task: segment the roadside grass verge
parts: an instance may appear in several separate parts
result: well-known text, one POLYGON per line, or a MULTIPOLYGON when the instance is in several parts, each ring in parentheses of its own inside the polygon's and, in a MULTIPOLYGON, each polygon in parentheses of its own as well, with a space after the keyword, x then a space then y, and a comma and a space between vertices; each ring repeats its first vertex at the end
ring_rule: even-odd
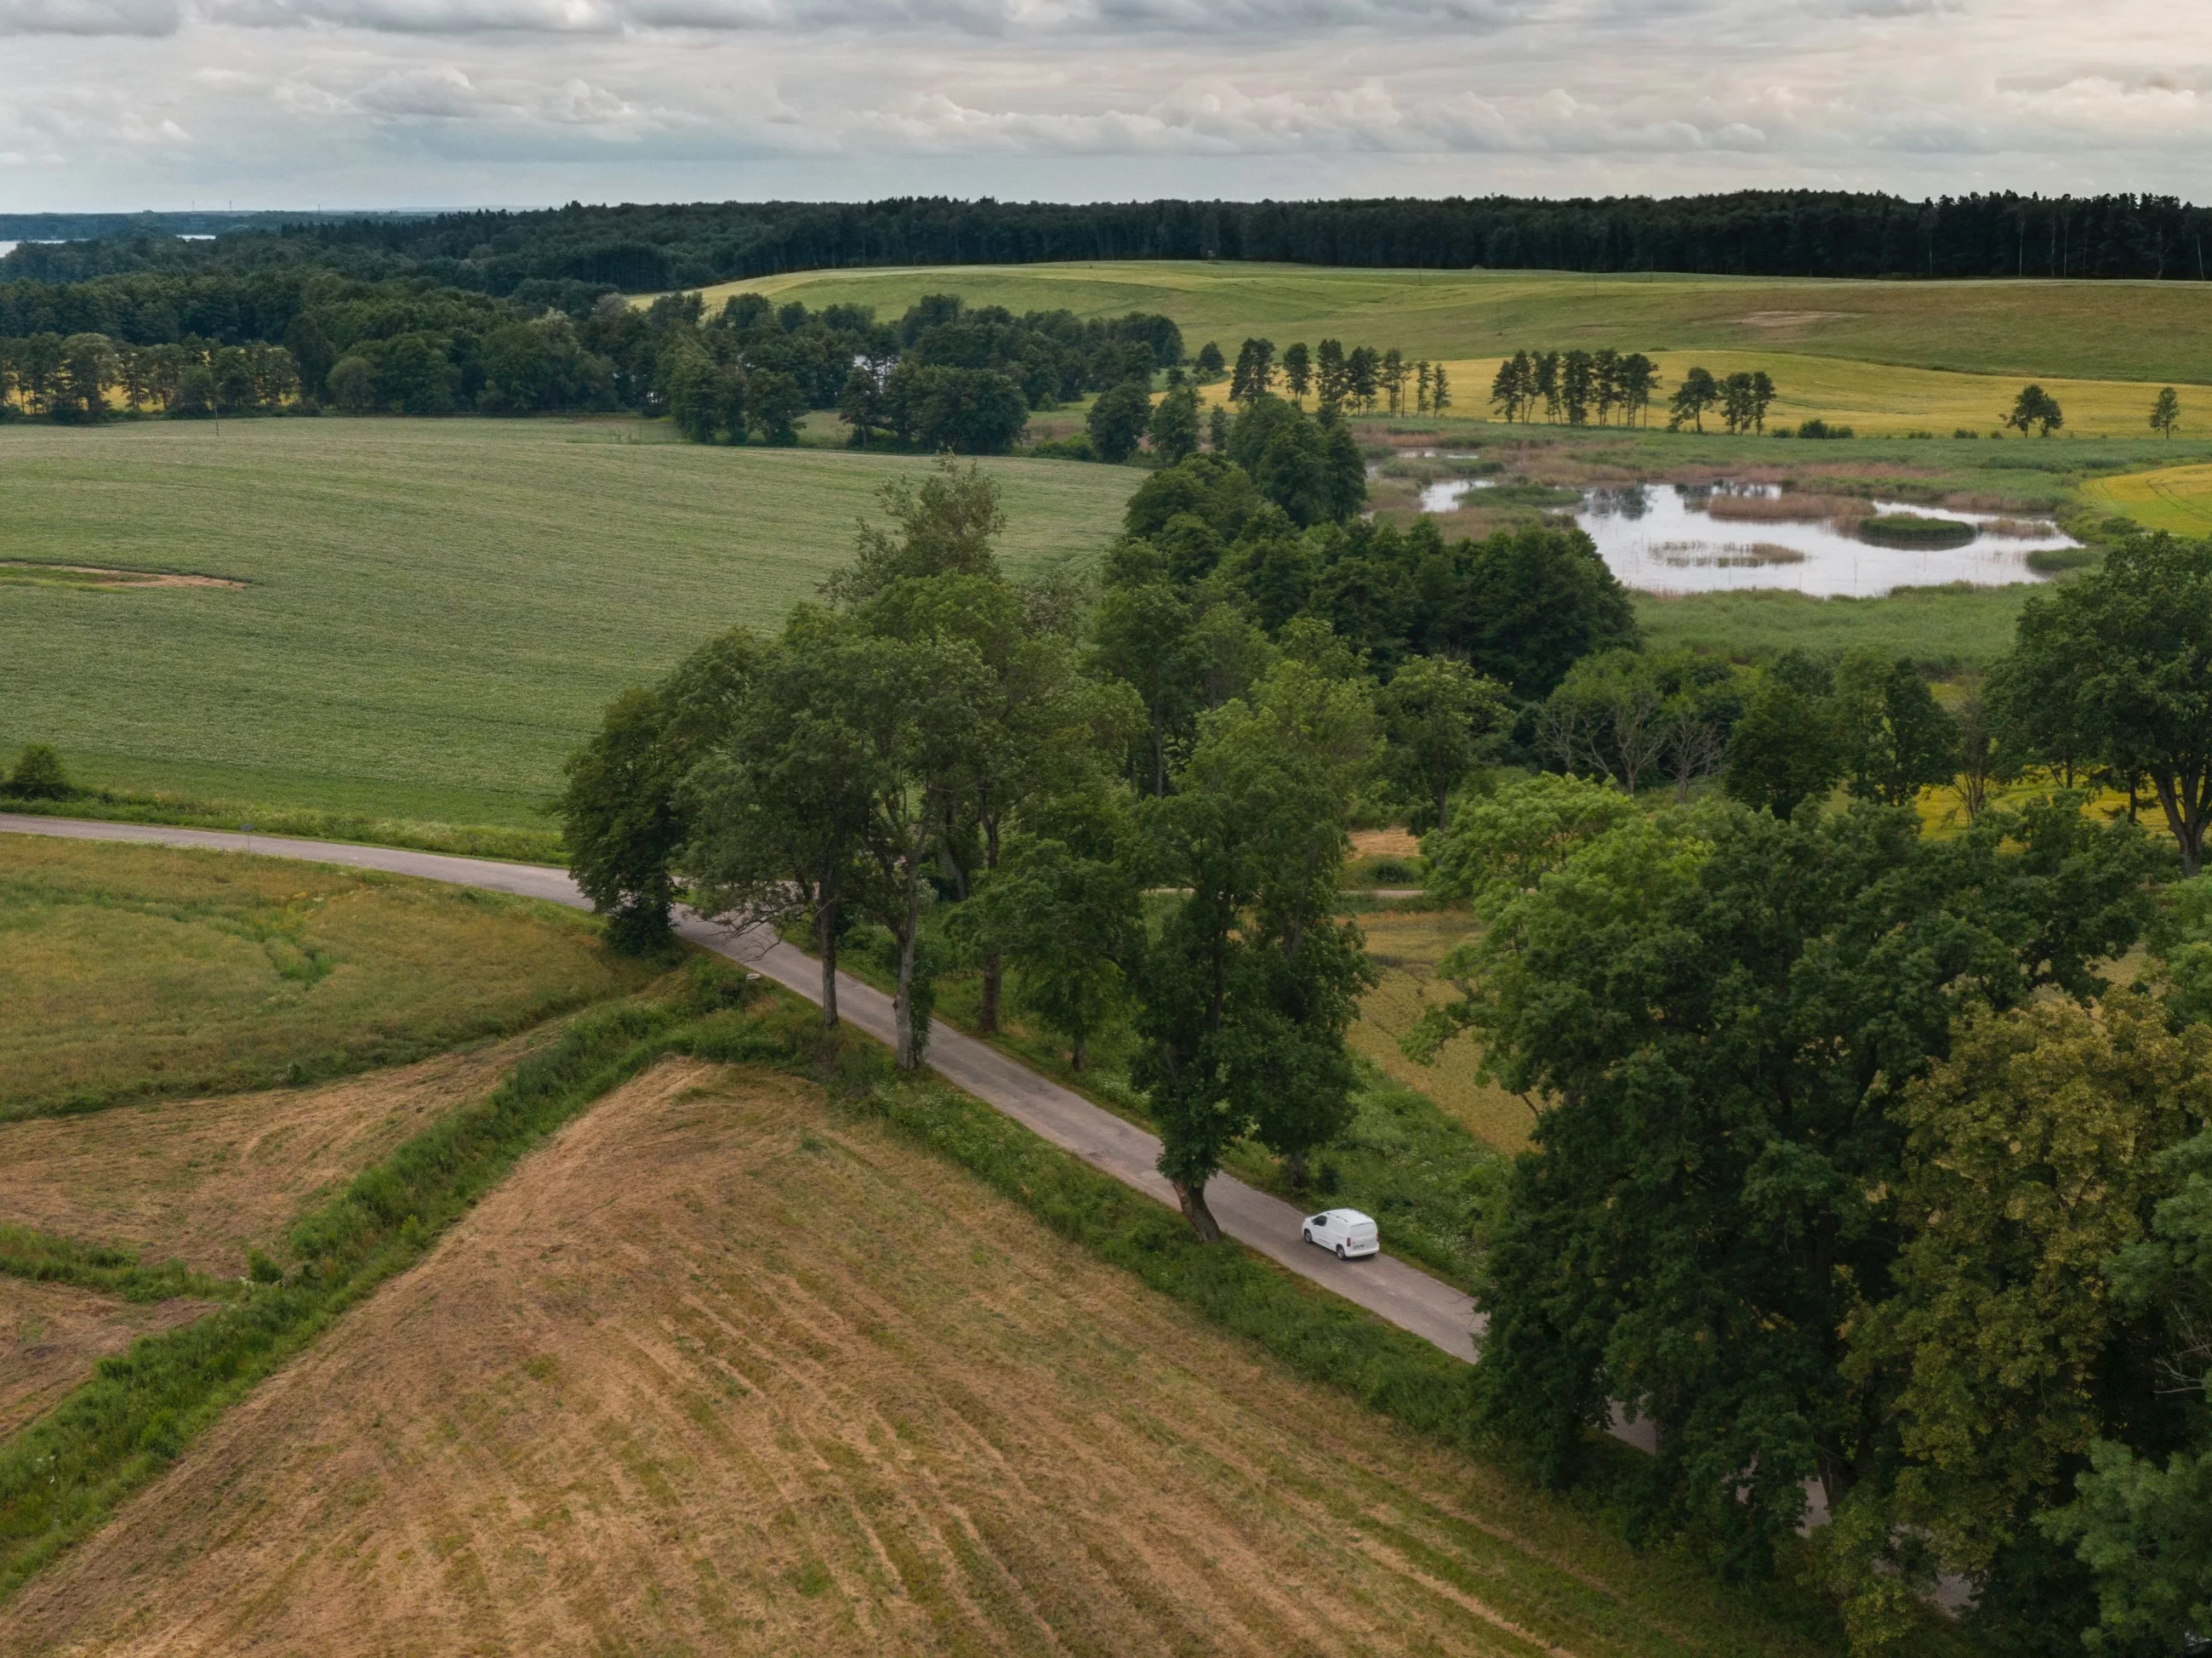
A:
POLYGON ((131 1100, 273 1087, 412 1060, 478 1038, 510 1032, 640 987, 659 969, 612 954, 593 920, 558 906, 379 874, 225 853, 0 835, 0 1120, 96 1109, 131 1100))
MULTIPOLYGON (((1307 1184, 1293 1185, 1280 1159, 1255 1140, 1239 1141, 1223 1157, 1224 1171, 1261 1190, 1311 1209, 1340 1205, 1360 1208, 1382 1221, 1384 1253, 1412 1261, 1461 1288, 1473 1287, 1484 1215, 1495 1204, 1505 1163, 1502 1154, 1410 1081, 1363 1057, 1352 1121, 1342 1135, 1311 1155, 1307 1184)), ((1126 1121, 1152 1131, 1146 1098, 1128 1079, 1134 1039, 1126 1020, 1116 1020, 1092 1038, 1086 1067, 1073 1071, 1066 1048, 1025 1023, 1018 1011, 1017 974, 1009 970, 998 1033, 979 1035, 980 975, 957 968, 939 975, 933 1014, 1126 1121)), ((895 987, 895 961, 881 928, 856 927, 840 958, 840 968, 887 994, 895 987)), ((811 940, 794 934, 790 941, 804 948, 811 940)))
POLYGON ((565 866, 567 854, 559 831, 501 825, 454 823, 227 800, 211 800, 159 792, 143 794, 105 789, 82 789, 61 800, 25 800, 0 793, 0 811, 24 815, 238 831, 250 823, 253 833, 391 847, 508 861, 565 866))

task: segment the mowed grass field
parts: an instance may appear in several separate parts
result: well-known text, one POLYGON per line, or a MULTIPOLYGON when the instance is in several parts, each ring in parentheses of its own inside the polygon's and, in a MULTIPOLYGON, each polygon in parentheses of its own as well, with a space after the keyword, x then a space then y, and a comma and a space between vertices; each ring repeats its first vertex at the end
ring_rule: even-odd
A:
MULTIPOLYGON (((1231 354, 1245 334, 1267 335, 1279 344, 1330 337, 1437 360, 1479 361, 1520 349, 1614 349, 1838 358, 1966 374, 2212 385, 2212 290, 2199 283, 2063 282, 1849 282, 1660 275, 1600 276, 1542 271, 1386 270, 1217 262, 1124 262, 799 272, 704 289, 710 303, 745 290, 820 305, 855 301, 894 317, 924 294, 949 292, 1018 312, 1065 307, 1087 317, 1158 310, 1176 319, 1192 350, 1211 337, 1231 354)), ((1488 389, 1458 385, 1462 409, 1488 389)))
POLYGON ((2195 538, 2212 535, 2212 465, 2184 465, 2088 481, 2082 489, 2083 495, 2148 527, 2195 538))
POLYGON ((8 1606, 0 1652, 424 1651, 1483 1653, 1581 1657, 1809 1654, 1827 1649, 1462 1455, 1402 1432, 1095 1258, 920 1144, 786 1076, 672 1060, 599 1102, 453 1227, 431 1253, 222 1418, 106 1527, 28 1584, 8 1606))
POLYGON ((652 970, 607 950, 592 920, 555 906, 376 874, 228 853, 102 844, 0 835, 0 1120, 137 1099, 268 1086, 412 1060, 465 1042, 526 1028, 555 1014, 635 988, 652 970))
MULTIPOLYGON (((149 423, 87 430, 0 427, 0 560, 196 573, 246 585, 112 591, 63 584, 0 584, 0 764, 26 741, 51 742, 93 784, 214 798, 539 829, 563 758, 620 688, 652 680, 703 640, 738 623, 770 628, 851 556, 856 525, 886 479, 920 473, 927 461, 831 451, 701 447, 633 421, 324 420, 149 423)), ((1141 475, 1127 469, 1007 459, 984 463, 1005 489, 1008 568, 1033 574, 1098 553, 1141 475)))
MULTIPOLYGON (((1662 373, 1660 402, 1696 366, 1723 378, 1738 372, 1766 371, 1778 389, 1768 416, 1769 434, 1813 419, 1849 427, 1859 436, 1900 436, 1913 433, 2014 440, 2002 425, 2027 376, 1965 374, 1784 352, 1661 349, 1652 354, 1662 373)), ((2039 382, 2063 406, 2069 439, 2148 437, 2148 418, 2156 389, 2142 382, 2042 376, 2039 382)), ((1447 361, 1456 416, 1483 416, 1488 410, 1487 395, 1501 360, 1495 357, 1447 361)), ((2183 401, 2185 430, 2212 435, 2212 386, 2184 383, 2176 387, 2183 401)), ((1206 388, 1215 401, 1225 397, 1226 381, 1206 388)), ((1662 405, 1653 414, 1653 425, 1666 424, 1662 405)), ((1717 416, 1708 415, 1708 430, 1720 430, 1717 416)))

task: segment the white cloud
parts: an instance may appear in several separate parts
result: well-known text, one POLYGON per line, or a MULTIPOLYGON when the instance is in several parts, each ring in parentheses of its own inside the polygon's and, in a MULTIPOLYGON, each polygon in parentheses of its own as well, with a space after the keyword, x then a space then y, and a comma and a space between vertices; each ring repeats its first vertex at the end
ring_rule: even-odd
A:
POLYGON ((164 36, 175 32, 183 15, 178 0, 0 0, 0 35, 48 33, 84 36, 164 36))
POLYGON ((1935 191, 1996 187, 2191 191, 2212 160, 2212 33, 2159 0, 2062 9, 2054 0, 0 0, 0 152, 33 158, 47 205, 143 205, 184 199, 385 204, 948 192, 1038 197, 1635 191, 1808 185, 1935 191))

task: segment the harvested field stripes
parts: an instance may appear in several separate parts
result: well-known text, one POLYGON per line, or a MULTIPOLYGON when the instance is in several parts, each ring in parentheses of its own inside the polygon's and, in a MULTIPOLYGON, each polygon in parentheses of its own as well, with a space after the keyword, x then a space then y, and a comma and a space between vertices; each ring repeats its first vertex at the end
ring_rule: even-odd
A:
POLYGON ((1530 1655, 1808 1653, 1822 1650, 1462 1456, 1358 1412, 1051 1232, 884 1120, 840 1108, 793 1078, 676 1060, 630 1084, 570 1125, 392 1284, 207 1435, 168 1477, 15 1602, 0 1652, 321 1650, 335 1658, 404 1649, 1070 1652, 1358 1650, 1530 1655))

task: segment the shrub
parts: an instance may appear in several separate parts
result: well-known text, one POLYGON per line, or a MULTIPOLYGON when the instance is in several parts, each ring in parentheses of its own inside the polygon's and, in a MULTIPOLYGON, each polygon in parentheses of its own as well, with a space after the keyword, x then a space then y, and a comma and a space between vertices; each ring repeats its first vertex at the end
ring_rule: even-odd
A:
POLYGON ((1888 513, 1866 518, 1857 526, 1862 538, 1875 544, 1911 549, 1947 549, 1964 546, 1974 540, 1978 531, 1974 525, 1953 519, 1928 517, 1912 513, 1888 513))
POLYGON ((1030 452, 1033 457, 1063 459, 1084 461, 1097 461, 1099 456, 1088 434, 1079 434, 1073 436, 1039 441, 1031 446, 1030 452))
POLYGON ((76 792, 67 778, 60 756, 51 745, 33 743, 24 748, 6 782, 4 793, 20 799, 58 800, 70 799, 76 792))
POLYGON ((1812 418, 1801 422, 1796 430, 1796 436, 1801 439, 1839 440, 1854 439, 1855 434, 1853 428, 1848 426, 1831 426, 1822 419, 1812 418))

